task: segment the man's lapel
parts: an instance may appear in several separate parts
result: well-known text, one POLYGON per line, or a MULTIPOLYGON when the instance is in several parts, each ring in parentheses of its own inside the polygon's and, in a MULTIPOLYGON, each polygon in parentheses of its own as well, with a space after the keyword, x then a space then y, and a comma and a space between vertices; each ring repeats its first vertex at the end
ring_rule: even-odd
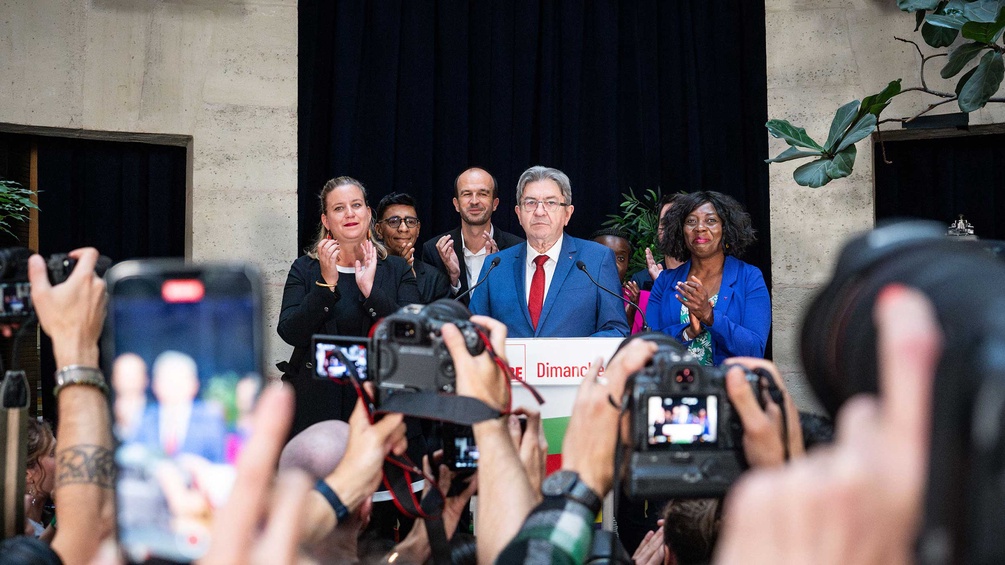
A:
POLYGON ((459 226, 450 234, 452 238, 455 252, 458 259, 460 278, 460 288, 459 293, 465 292, 468 288, 466 265, 461 234, 461 229, 459 226))
POLYGON ((528 328, 533 329, 533 325, 530 318, 526 293, 526 274, 527 246, 522 244, 515 258, 512 266, 513 270, 514 284, 515 292, 517 296, 517 304, 522 313, 528 328))

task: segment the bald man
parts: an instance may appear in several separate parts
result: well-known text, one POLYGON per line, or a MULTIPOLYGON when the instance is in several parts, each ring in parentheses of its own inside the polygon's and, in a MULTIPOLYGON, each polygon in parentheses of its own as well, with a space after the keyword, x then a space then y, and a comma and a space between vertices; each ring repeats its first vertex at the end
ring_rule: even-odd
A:
MULTIPOLYGON (((461 295, 477 282, 477 277, 488 255, 523 242, 521 237, 494 228, 490 220, 499 203, 496 181, 492 175, 480 168, 469 168, 460 174, 455 181, 455 194, 453 204, 461 219, 461 226, 427 241, 423 244, 422 261, 435 267, 447 276, 453 296, 461 295)), ((468 304, 470 296, 465 295, 461 302, 468 304)))

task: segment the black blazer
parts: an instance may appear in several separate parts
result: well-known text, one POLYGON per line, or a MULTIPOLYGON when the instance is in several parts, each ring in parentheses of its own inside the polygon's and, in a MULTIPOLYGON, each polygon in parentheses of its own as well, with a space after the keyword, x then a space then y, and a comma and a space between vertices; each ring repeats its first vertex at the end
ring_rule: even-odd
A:
MULTIPOLYGON (((465 293, 468 289, 468 279, 461 238, 461 228, 459 226, 453 230, 437 235, 424 243, 421 260, 433 266, 446 276, 449 289, 449 275, 436 247, 437 241, 445 235, 450 235, 453 239, 453 246, 458 258, 460 273, 460 288, 457 295, 465 293)), ((524 239, 495 227, 494 239, 500 251, 524 242, 524 239)), ((470 295, 466 295, 461 301, 466 305, 470 302, 470 295)))
POLYGON ((296 394, 296 411, 290 437, 317 422, 330 419, 347 421, 358 397, 351 384, 340 384, 314 378, 314 357, 310 349, 312 336, 317 333, 366 337, 370 327, 380 319, 398 310, 401 306, 421 302, 415 279, 407 263, 399 257, 391 256, 377 262, 373 288, 369 297, 361 301, 366 317, 356 328, 339 328, 333 316, 341 298, 337 289, 333 292, 326 288, 317 286, 314 282, 322 280, 319 262, 305 255, 297 259, 291 267, 285 287, 277 330, 280 337, 295 348, 289 364, 279 367, 284 370, 283 380, 291 384, 296 394))
POLYGON ((417 283, 419 293, 423 304, 428 304, 442 298, 450 296, 450 287, 449 282, 446 276, 438 270, 432 266, 419 260, 413 260, 413 268, 417 283))

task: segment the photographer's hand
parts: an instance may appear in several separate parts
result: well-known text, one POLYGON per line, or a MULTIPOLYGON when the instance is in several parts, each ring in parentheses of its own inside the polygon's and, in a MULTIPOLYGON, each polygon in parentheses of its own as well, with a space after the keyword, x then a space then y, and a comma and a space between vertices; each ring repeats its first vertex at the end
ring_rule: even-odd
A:
MULTIPOLYGON (((58 398, 59 423, 55 475, 55 488, 58 500, 57 514, 59 527, 51 545, 65 563, 88 563, 96 554, 103 540, 114 539, 115 525, 114 483, 115 471, 109 407, 104 393, 95 386, 75 385, 61 388, 58 398)), ((75 365, 98 368, 98 341, 105 316, 106 283, 93 272, 99 254, 94 248, 71 251, 69 256, 79 261, 65 283, 50 286, 45 260, 35 254, 28 260, 28 275, 32 290, 32 299, 41 328, 52 338, 56 365, 60 368, 75 365)))
MULTIPOLYGON (((493 563, 506 545, 516 534, 524 520, 534 506, 537 494, 532 488, 510 436, 505 418, 498 418, 473 424, 475 441, 479 447, 479 502, 477 508, 478 538, 477 550, 479 563, 493 563)), ((500 411, 505 410, 509 403, 507 377, 494 363, 487 352, 475 357, 471 356, 458 329, 452 324, 444 324, 442 331, 443 339, 450 353, 456 370, 458 394, 475 398, 500 411)), ((506 325, 486 316, 472 316, 471 321, 489 330, 490 341, 495 352, 505 360, 506 325)))
MULTIPOLYGON (((335 470, 325 478, 325 482, 333 490, 350 513, 354 512, 363 502, 375 492, 383 476, 382 470, 385 458, 390 452, 400 456, 407 450, 406 428, 401 414, 386 414, 379 420, 371 425, 362 399, 358 401, 349 419, 350 433, 345 453, 335 470)), ((312 490, 306 512, 308 516, 305 522, 309 529, 305 537, 306 542, 315 543, 327 536, 337 524, 333 509, 320 493, 312 490)), ((365 383, 366 388, 370 389, 370 383, 365 383)))
POLYGON ((631 341, 613 356, 602 377, 597 377, 602 360, 598 359, 580 385, 563 441, 562 454, 562 468, 577 472, 583 482, 602 498, 606 495, 612 486, 615 449, 620 428, 619 424, 620 410, 614 403, 620 403, 628 376, 642 368, 652 357, 659 347, 655 342, 639 339, 631 341))
POLYGON ((98 343, 106 313, 105 307, 107 300, 105 281, 93 273, 99 254, 95 248, 85 248, 71 251, 68 255, 78 261, 73 271, 64 283, 54 286, 50 285, 47 267, 43 258, 36 254, 29 259, 28 272, 33 302, 40 326, 53 341, 53 349, 57 368, 73 365, 98 367, 98 343))
MULTIPOLYGON (((509 391, 506 374, 497 366, 487 352, 473 358, 468 351, 463 338, 456 326, 448 323, 443 326, 442 331, 443 340, 452 358, 457 376, 457 394, 474 398, 499 411, 505 411, 509 404, 509 391)), ((470 321, 487 329, 489 334, 489 340, 496 355, 505 362, 505 344, 507 329, 503 323, 485 316, 473 316, 470 321)))
POLYGON ((784 407, 777 405, 766 392, 763 399, 766 408, 762 409, 753 389, 746 379, 743 371, 738 367, 731 368, 726 374, 726 388, 727 394, 743 425, 743 446, 745 457, 752 468, 776 466, 786 463, 786 451, 784 443, 783 421, 787 423, 788 436, 788 453, 790 459, 801 457, 805 452, 798 410, 787 391, 775 365, 769 361, 753 358, 731 358, 724 361, 724 365, 737 364, 751 370, 760 368, 767 371, 783 395, 784 407), (781 417, 784 408, 786 418, 781 417))
POLYGON ((538 411, 521 407, 513 412, 508 418, 507 424, 510 436, 522 462, 532 489, 536 496, 536 502, 540 502, 542 497, 540 493, 541 485, 546 474, 546 464, 548 449, 548 443, 544 433, 542 420, 538 411), (518 415, 526 415, 526 429, 522 430, 518 415))
POLYGON ((819 450, 785 467, 748 473, 742 477, 729 496, 715 561, 722 563, 911 563, 922 509, 922 497, 927 466, 932 384, 941 349, 941 336, 931 304, 921 293, 893 284, 880 293, 873 313, 878 329, 878 358, 880 397, 861 395, 847 401, 838 415, 836 443, 831 448, 819 450))
POLYGON ((285 471, 274 486, 275 469, 293 417, 293 399, 289 389, 270 385, 263 392, 254 411, 253 431, 237 462, 237 474, 231 495, 222 509, 215 513, 211 546, 201 562, 219 564, 258 563, 298 563, 298 548, 306 517, 303 511, 312 483, 301 471, 285 471), (270 494, 274 495, 270 508, 270 494), (264 529, 259 527, 265 521, 264 529))

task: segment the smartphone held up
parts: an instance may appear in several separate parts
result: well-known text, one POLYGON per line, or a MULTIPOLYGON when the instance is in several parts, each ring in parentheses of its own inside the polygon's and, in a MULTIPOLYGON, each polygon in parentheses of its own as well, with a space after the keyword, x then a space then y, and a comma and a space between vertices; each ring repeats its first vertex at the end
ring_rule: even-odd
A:
POLYGON ((153 558, 181 561, 195 560, 209 548, 212 514, 225 503, 235 478, 235 461, 250 432, 251 411, 262 385, 263 347, 260 280, 256 271, 245 265, 191 265, 178 261, 150 260, 119 263, 107 272, 109 302, 103 347, 106 367, 110 369, 115 434, 119 443, 116 453, 118 468, 117 492, 119 537, 130 561, 141 562, 153 558))

